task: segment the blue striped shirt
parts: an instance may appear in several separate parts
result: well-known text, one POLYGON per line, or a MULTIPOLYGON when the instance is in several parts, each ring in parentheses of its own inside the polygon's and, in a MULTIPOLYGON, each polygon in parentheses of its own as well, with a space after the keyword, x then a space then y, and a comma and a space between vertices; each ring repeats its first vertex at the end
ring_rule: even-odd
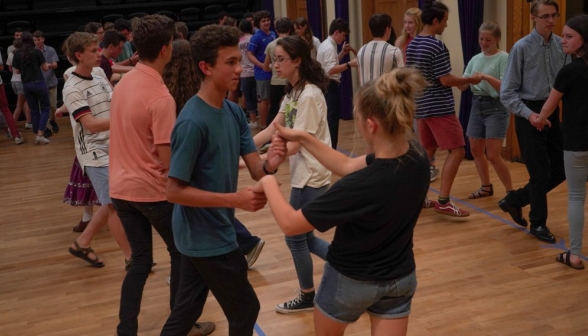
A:
POLYGON ((510 52, 508 62, 501 85, 500 99, 504 106, 516 115, 528 119, 532 112, 541 112, 530 110, 521 100, 547 100, 558 73, 566 63, 570 63, 570 57, 566 58, 562 48, 561 37, 551 33, 549 42, 545 42, 543 37, 534 29, 531 33, 515 43, 510 52))
POLYGON ((424 118, 437 117, 455 114, 454 100, 451 88, 445 86, 440 82, 439 78, 451 73, 451 68, 449 52, 445 44, 432 36, 415 36, 407 48, 406 55, 406 64, 419 70, 426 80, 428 85, 423 92, 422 96, 416 98, 417 109, 416 114, 416 118, 424 118))

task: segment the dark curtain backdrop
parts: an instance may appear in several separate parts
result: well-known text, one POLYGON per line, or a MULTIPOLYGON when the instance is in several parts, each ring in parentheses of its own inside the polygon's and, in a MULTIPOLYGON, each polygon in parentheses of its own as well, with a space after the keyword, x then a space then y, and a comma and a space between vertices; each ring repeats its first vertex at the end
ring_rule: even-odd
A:
MULTIPOLYGON (((458 0, 459 18, 464 64, 464 69, 473 56, 480 52, 478 41, 478 30, 483 21, 484 0, 458 0)), ((471 110, 472 92, 468 89, 462 92, 461 98, 459 119, 464 131, 464 136, 466 140, 466 159, 473 159, 470 149, 470 145, 465 132, 467 128, 471 110)))
POLYGON ((315 37, 316 36, 322 43, 323 39, 323 30, 321 5, 320 1, 314 0, 306 0, 308 17, 309 24, 315 37))
POLYGON ((269 11, 271 16, 271 30, 274 30, 274 23, 275 19, 274 14, 274 4, 273 0, 263 0, 263 8, 261 9, 269 11))
MULTIPOLYGON (((353 119, 353 96, 351 72, 354 68, 351 70, 347 70, 341 73, 341 82, 340 86, 341 98, 341 119, 348 120, 353 119)), ((335 0, 335 10, 336 18, 341 18, 348 22, 349 22, 349 0, 335 0)), ((346 55, 340 62, 340 65, 350 61, 349 55, 346 55)), ((359 46, 353 46, 358 50, 359 46)), ((349 39, 347 36, 347 44, 349 39)), ((340 45, 338 49, 340 52, 340 45)), ((355 32, 357 35, 357 30, 355 32)))
POLYGON ((422 9, 424 4, 425 0, 418 0, 418 6, 421 10, 422 9))

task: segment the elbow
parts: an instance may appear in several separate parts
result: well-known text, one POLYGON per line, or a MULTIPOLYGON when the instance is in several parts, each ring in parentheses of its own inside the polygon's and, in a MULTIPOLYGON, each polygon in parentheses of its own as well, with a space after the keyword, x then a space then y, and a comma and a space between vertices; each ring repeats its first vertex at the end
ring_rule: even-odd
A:
POLYGON ((179 198, 178 195, 179 195, 178 188, 174 186, 171 186, 169 182, 168 183, 166 189, 166 197, 168 202, 173 203, 178 203, 179 198))

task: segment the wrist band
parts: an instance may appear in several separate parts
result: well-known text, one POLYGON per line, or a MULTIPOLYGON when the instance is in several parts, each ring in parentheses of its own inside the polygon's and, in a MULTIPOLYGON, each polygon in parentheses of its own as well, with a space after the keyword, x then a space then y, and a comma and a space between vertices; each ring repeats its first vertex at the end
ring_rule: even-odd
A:
POLYGON ((274 170, 276 171, 270 172, 266 169, 267 160, 266 160, 263 165, 263 170, 266 175, 272 175, 276 173, 277 173, 278 169, 274 170))

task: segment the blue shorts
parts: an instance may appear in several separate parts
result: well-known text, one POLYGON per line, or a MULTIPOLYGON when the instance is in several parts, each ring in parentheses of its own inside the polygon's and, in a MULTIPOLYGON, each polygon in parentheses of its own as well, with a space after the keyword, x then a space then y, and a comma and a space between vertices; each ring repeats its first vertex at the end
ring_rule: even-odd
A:
POLYGON ((468 137, 476 139, 505 139, 510 119, 510 114, 504 106, 498 99, 487 96, 474 95, 472 101, 472 107, 466 133, 468 137))
POLYGON ((417 288, 416 271, 403 278, 384 281, 361 281, 352 279, 343 275, 336 270, 327 262, 324 268, 324 273, 315 300, 315 308, 328 317, 335 321, 342 323, 351 323, 357 321, 364 312, 382 319, 396 319, 405 317, 410 314, 411 302, 417 288))
POLYGON ((101 204, 104 205, 112 204, 109 194, 109 175, 108 173, 109 167, 93 167, 85 166, 85 172, 88 177, 92 183, 92 185, 101 204))

